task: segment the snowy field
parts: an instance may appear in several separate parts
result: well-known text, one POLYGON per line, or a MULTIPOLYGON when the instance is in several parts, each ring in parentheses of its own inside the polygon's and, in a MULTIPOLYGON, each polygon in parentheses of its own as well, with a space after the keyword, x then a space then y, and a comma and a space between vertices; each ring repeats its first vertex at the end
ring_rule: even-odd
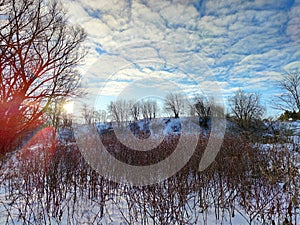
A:
MULTIPOLYGON (((182 134, 182 124, 186 122, 186 135, 191 135, 195 132, 199 132, 201 137, 194 155, 185 168, 174 176, 158 184, 140 187, 114 183, 100 176, 85 162, 76 146, 72 132, 68 129, 60 130, 58 136, 60 140, 55 144, 56 151, 53 153, 54 143, 46 139, 50 136, 42 132, 43 137, 33 141, 1 164, 0 203, 0 224, 101 224, 105 225, 150 224, 199 224, 245 225, 274 224, 300 224, 300 210, 299 206, 300 178, 299 143, 300 121, 276 124, 290 129, 289 136, 285 137, 285 143, 260 143, 250 144, 236 137, 226 136, 221 150, 214 162, 208 169, 201 173, 197 171, 197 166, 207 142, 209 132, 195 125, 197 121, 164 118, 157 121, 153 124, 141 121, 134 125, 128 124, 132 133, 152 138, 158 138, 162 135, 167 138, 173 138, 182 134)), ((116 142, 109 142, 116 137, 110 135, 114 128, 112 124, 97 124, 96 128, 101 137, 109 145, 116 142)), ((166 148, 173 148, 172 144, 168 144, 166 148)))

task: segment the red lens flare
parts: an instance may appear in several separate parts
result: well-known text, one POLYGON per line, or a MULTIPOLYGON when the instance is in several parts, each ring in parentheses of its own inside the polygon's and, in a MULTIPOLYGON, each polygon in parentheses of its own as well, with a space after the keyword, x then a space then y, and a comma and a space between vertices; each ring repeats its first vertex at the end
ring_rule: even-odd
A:
POLYGON ((25 168, 31 169, 35 168, 45 172, 49 169, 50 164, 55 152, 58 140, 56 135, 56 131, 54 127, 49 126, 42 129, 35 134, 23 147, 17 154, 17 158, 25 168))

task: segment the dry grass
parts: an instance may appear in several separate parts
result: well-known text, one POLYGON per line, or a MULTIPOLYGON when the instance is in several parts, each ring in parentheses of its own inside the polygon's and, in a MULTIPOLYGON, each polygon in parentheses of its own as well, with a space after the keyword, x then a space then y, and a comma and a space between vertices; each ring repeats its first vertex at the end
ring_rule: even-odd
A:
MULTIPOLYGON (((204 172, 198 172, 198 165, 207 143, 205 137, 200 137, 195 153, 186 166, 174 176, 158 184, 149 186, 135 187, 115 183, 105 179, 92 170, 82 157, 75 144, 71 144, 58 146, 48 170, 30 170, 30 174, 23 169, 22 173, 3 173, 1 180, 2 195, 0 200, 1 216, 9 224, 20 220, 22 224, 52 224, 66 221, 70 224, 105 224, 102 218, 107 217, 110 212, 107 208, 112 205, 119 210, 118 214, 123 216, 123 220, 130 224, 194 224, 207 222, 207 218, 209 210, 214 212, 214 217, 220 221, 230 220, 238 214, 242 215, 249 225, 257 221, 261 224, 281 224, 288 221, 295 225, 300 219, 296 217, 299 212, 299 172, 296 164, 298 155, 294 152, 285 148, 274 148, 269 151, 262 151, 240 137, 226 136, 221 149, 214 163, 204 172)), ((165 139, 160 146, 150 152, 133 152, 121 144, 112 133, 101 136, 102 140, 110 153, 120 160, 137 165, 147 165, 158 162, 172 153, 178 143, 178 136, 171 136, 165 139), (113 151, 117 147, 119 152, 113 151)), ((17 169, 11 167, 12 171, 17 169)))

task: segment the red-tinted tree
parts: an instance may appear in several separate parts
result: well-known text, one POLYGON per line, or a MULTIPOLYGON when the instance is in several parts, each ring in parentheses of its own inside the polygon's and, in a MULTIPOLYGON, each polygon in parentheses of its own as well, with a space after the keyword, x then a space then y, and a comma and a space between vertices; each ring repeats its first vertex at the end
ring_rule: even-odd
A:
POLYGON ((79 76, 76 67, 84 55, 83 41, 85 40, 86 35, 82 28, 68 24, 65 16, 66 12, 58 1, 34 0, 2 0, 0 3, 0 108, 0 152, 8 152, 16 142, 16 140, 30 130, 36 128, 39 123, 43 120, 43 114, 52 103, 54 99, 73 95, 78 86, 79 76))

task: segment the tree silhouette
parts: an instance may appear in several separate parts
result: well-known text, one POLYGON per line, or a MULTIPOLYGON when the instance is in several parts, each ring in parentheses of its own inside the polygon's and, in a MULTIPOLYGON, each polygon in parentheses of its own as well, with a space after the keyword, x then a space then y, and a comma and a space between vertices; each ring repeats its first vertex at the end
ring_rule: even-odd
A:
POLYGON ((273 107, 277 109, 283 110, 294 111, 300 112, 300 73, 297 69, 297 71, 291 71, 286 73, 282 79, 278 82, 277 81, 277 85, 283 92, 279 95, 275 96, 275 98, 273 101, 273 107))
POLYGON ((169 113, 173 113, 175 118, 179 118, 180 112, 181 114, 184 110, 185 104, 185 100, 183 95, 179 93, 169 93, 166 97, 164 105, 165 111, 169 113))
POLYGON ((73 94, 78 86, 79 76, 76 66, 84 56, 85 52, 83 45, 86 35, 83 29, 78 26, 68 24, 62 4, 55 0, 51 1, 41 0, 2 0, 0 4, 0 75, 0 149, 1 153, 11 150, 11 148, 16 142, 18 138, 30 130, 36 128, 39 123, 43 122, 43 113, 50 106, 54 99, 69 96, 73 94))
POLYGON ((245 93, 243 90, 239 89, 235 94, 233 97, 229 98, 229 105, 232 113, 233 113, 236 120, 241 128, 247 128, 251 127, 256 120, 260 119, 263 115, 265 110, 263 106, 260 103, 260 95, 257 93, 245 93))

